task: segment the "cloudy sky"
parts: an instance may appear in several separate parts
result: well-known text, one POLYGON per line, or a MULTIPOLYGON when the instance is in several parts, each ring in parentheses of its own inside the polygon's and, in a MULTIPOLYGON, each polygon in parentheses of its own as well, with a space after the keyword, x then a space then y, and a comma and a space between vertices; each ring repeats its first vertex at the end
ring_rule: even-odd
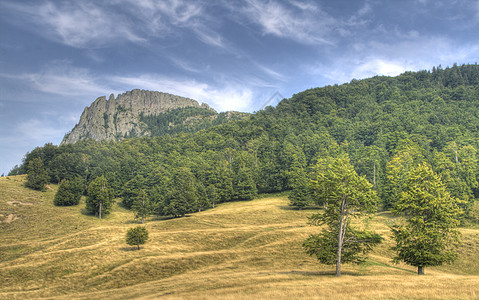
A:
POLYGON ((179 0, 0 0, 0 173, 7 173, 16 164, 20 164, 25 153, 48 142, 59 144, 64 134, 76 124, 84 108, 100 96, 121 93, 135 88, 161 91, 192 98, 207 103, 218 111, 233 110, 251 112, 259 110, 266 104, 275 104, 279 97, 289 97, 308 88, 346 82, 379 74, 393 76, 408 70, 430 69, 435 66, 478 62, 479 53, 479 0, 321 0, 317 1, 299 0, 199 0, 195 1, 179 0))

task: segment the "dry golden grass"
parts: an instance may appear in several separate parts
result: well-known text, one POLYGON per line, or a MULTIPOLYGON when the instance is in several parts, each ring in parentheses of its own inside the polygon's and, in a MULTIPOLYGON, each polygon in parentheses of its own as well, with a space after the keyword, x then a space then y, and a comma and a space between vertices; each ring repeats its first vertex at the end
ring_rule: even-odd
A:
POLYGON ((84 203, 74 207, 56 207, 52 204, 56 186, 42 193, 23 188, 24 176, 0 178, 0 299, 52 298, 63 299, 126 299, 131 298, 154 299, 158 298, 173 299, 333 299, 479 299, 479 229, 469 228, 461 229, 465 240, 456 264, 426 269, 426 276, 417 277, 415 268, 401 264, 395 265, 391 263, 392 254, 388 226, 391 216, 387 213, 380 213, 370 222, 369 228, 385 235, 386 241, 372 253, 367 264, 360 266, 345 265, 340 279, 334 276, 334 267, 322 265, 306 254, 300 244, 308 235, 319 230, 306 224, 307 218, 313 210, 298 211, 290 209, 287 198, 283 196, 270 197, 247 202, 225 203, 213 209, 178 219, 160 220, 150 219, 146 225, 150 233, 150 241, 138 252, 125 244, 126 229, 136 225, 131 212, 115 206, 111 215, 102 220, 82 214, 84 203), (17 216, 13 221, 5 222, 8 215, 17 216))

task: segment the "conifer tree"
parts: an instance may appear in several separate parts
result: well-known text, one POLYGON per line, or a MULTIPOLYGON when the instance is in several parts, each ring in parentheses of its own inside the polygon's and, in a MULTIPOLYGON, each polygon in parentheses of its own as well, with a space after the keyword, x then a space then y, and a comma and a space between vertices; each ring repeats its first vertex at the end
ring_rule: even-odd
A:
POLYGON ((135 218, 141 218, 141 223, 144 224, 144 219, 149 216, 152 212, 152 205, 150 199, 144 190, 143 189, 139 191, 137 196, 134 202, 133 201, 132 210, 137 213, 136 214, 135 218))
POLYGON ((86 208, 88 212, 97 215, 101 219, 103 215, 108 214, 113 204, 113 192, 110 188, 106 179, 104 176, 100 176, 91 182, 88 187, 88 196, 86 202, 86 208))
POLYGON ((45 186, 48 181, 48 175, 41 158, 35 158, 30 160, 28 165, 26 182, 25 185, 30 188, 36 190, 45 190, 45 186))
POLYGON ((81 178, 77 178, 71 181, 66 179, 62 180, 59 187, 54 199, 54 205, 59 206, 66 206, 77 205, 80 201, 83 190, 83 184, 81 178))

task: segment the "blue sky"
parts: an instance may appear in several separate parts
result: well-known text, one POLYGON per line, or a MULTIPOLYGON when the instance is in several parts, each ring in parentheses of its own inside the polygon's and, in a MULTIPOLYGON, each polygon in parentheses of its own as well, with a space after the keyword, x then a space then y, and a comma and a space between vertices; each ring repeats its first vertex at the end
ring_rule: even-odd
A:
POLYGON ((290 0, 187 1, 183 0, 76 0, 48 1, 0 0, 0 173, 7 173, 16 164, 20 164, 25 153, 48 142, 59 144, 64 134, 76 124, 84 108, 100 96, 120 93, 136 88, 161 91, 192 98, 208 104, 219 111, 234 110, 250 112, 257 111, 272 97, 288 97, 309 88, 347 82, 380 74, 394 76, 408 70, 430 69, 434 66, 477 62, 479 53, 479 0, 448 1, 436 0, 367 0, 363 1, 329 0, 318 1, 290 0))

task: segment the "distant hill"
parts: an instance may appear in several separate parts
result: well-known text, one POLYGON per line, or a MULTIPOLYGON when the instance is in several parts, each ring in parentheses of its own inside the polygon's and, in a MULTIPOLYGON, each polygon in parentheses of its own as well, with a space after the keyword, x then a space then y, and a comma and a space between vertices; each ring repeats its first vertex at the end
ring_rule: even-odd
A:
POLYGON ((190 99, 169 98, 159 101, 166 94, 135 90, 107 100, 103 97, 86 109, 79 124, 66 138, 66 143, 79 142, 58 147, 50 144, 35 149, 26 155, 23 164, 10 172, 11 176, 26 173, 29 162, 37 157, 42 160, 52 182, 75 177, 85 178, 86 184, 100 176, 105 176, 118 197, 122 197, 127 208, 131 190, 143 189, 162 209, 158 214, 168 215, 172 206, 170 199, 181 199, 170 195, 183 190, 169 191, 186 177, 192 191, 187 212, 207 209, 221 202, 253 199, 257 194, 295 190, 308 182, 308 177, 319 158, 348 154, 358 175, 365 176, 375 187, 385 209, 391 207, 398 194, 395 189, 394 174, 397 161, 404 160, 405 169, 426 162, 441 176, 449 191, 453 196, 464 201, 467 215, 479 221, 479 154, 479 64, 444 68, 438 67, 430 71, 408 72, 395 77, 379 76, 338 85, 309 89, 282 101, 275 107, 269 107, 248 117, 233 121, 235 114, 220 114, 190 99), (109 143, 95 142, 101 138, 122 141, 109 143), (153 103, 162 103, 161 110, 153 110, 153 103))
POLYGON ((135 89, 119 95, 115 98, 112 93, 108 99, 104 96, 97 98, 90 106, 85 108, 78 123, 63 139, 62 144, 74 143, 80 140, 91 139, 99 141, 119 141, 131 137, 157 136, 170 133, 185 132, 193 132, 237 118, 242 118, 248 114, 236 112, 218 113, 206 104, 200 104, 192 99, 160 92, 135 89))

